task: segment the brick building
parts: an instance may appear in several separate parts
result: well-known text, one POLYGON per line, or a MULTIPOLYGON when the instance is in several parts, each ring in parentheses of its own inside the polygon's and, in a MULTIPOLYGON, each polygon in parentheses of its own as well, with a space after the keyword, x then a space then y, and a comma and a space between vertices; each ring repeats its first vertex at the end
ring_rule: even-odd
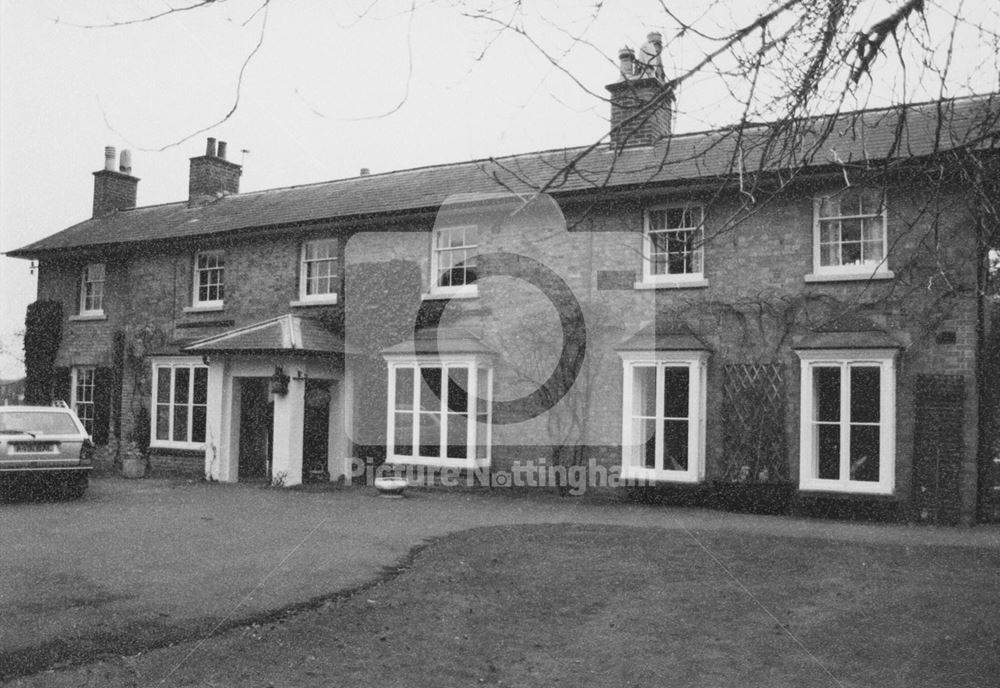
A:
POLYGON ((63 304, 56 393, 69 398, 96 438, 118 455, 148 443, 151 466, 223 480, 269 479, 287 485, 352 476, 358 460, 501 474, 529 461, 619 471, 628 481, 676 487, 680 497, 735 485, 790 485, 801 507, 823 502, 861 509, 877 506, 920 521, 969 522, 995 514, 997 476, 988 441, 985 373, 991 219, 980 210, 996 154, 1000 96, 992 95, 697 133, 671 133, 673 101, 660 68, 641 65, 625 50, 620 79, 608 86, 612 108, 610 144, 376 174, 303 186, 239 193, 240 166, 226 160, 225 143, 209 139, 205 154, 191 159, 188 200, 136 208, 137 178, 107 149, 105 169, 95 173, 94 217, 10 254, 39 261, 38 298, 63 304))

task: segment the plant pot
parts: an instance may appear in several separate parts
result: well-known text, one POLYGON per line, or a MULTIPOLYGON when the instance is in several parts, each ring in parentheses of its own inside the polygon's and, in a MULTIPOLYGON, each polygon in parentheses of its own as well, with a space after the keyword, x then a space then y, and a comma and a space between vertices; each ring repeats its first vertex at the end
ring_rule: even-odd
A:
POLYGON ((726 510, 759 514, 787 514, 795 488, 790 482, 736 482, 714 481, 712 500, 716 507, 726 510))
POLYGON ((402 498, 403 492, 408 484, 406 479, 401 477, 379 477, 374 480, 374 484, 380 495, 385 498, 402 498))
POLYGON ((145 477, 147 465, 147 461, 145 457, 140 456, 124 457, 122 464, 122 475, 127 478, 132 479, 136 479, 145 477))

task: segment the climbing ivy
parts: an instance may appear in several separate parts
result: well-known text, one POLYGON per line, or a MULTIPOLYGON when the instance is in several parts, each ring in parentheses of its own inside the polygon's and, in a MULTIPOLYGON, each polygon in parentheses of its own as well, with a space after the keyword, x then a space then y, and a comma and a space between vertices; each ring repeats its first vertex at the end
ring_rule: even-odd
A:
POLYGON ((62 335, 62 303, 51 300, 38 300, 27 307, 25 324, 24 346, 26 375, 25 390, 25 403, 35 405, 46 405, 52 402, 53 394, 54 366, 62 335))

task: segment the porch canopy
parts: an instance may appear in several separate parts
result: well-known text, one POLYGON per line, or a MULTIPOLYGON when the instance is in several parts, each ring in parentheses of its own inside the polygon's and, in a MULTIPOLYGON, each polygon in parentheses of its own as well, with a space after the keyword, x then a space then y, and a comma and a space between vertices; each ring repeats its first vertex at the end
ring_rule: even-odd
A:
POLYGON ((349 474, 346 435, 344 428, 344 339, 330 330, 318 319, 288 314, 200 339, 181 348, 184 353, 203 356, 208 367, 207 400, 207 437, 205 461, 206 475, 223 482, 235 482, 244 477, 265 477, 290 487, 302 482, 304 469, 322 466, 332 479, 349 474), (326 390, 325 402, 322 394, 309 395, 309 390, 326 390))
POLYGON ((184 347, 183 351, 190 353, 215 353, 235 355, 270 354, 325 355, 345 354, 345 344, 342 337, 330 331, 316 319, 287 314, 265 321, 231 330, 198 340, 184 347))
POLYGON ((654 323, 644 327, 614 348, 620 352, 635 351, 711 351, 711 348, 705 340, 684 324, 664 323, 654 323))

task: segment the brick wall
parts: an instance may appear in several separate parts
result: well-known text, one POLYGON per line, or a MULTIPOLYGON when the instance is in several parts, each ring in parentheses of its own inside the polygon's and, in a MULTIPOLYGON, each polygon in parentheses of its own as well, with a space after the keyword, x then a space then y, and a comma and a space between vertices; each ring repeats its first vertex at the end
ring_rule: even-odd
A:
MULTIPOLYGON (((707 471, 709 478, 723 473, 722 410, 723 365, 772 360, 788 370, 787 437, 789 472, 794 482, 798 478, 799 362, 793 350, 795 338, 820 325, 851 320, 884 329, 904 346, 898 365, 896 484, 901 501, 912 495, 915 376, 933 373, 956 375, 967 388, 966 419, 975 419, 975 322, 974 280, 960 202, 940 202, 929 210, 919 189, 889 188, 889 223, 893 280, 870 282, 807 282, 803 277, 812 272, 812 195, 826 187, 801 186, 747 215, 734 199, 715 201, 706 212, 705 288, 639 290, 631 287, 639 278, 643 209, 656 204, 700 202, 708 198, 694 193, 646 193, 644 198, 562 206, 569 229, 540 227, 535 217, 480 236, 481 251, 519 252, 553 269, 575 294, 587 313, 588 347, 578 384, 554 412, 572 415, 571 405, 583 406, 584 417, 573 438, 603 465, 616 465, 620 458, 622 365, 615 347, 659 318, 698 332, 713 350, 708 366, 707 471)), ((115 330, 149 324, 164 332, 164 348, 289 312, 298 292, 299 246, 305 232, 289 230, 267 237, 185 245, 126 255, 108 261, 107 321, 67 323, 59 360, 63 366, 109 360, 115 330), (225 309, 191 314, 192 260, 197 249, 224 249, 226 262, 225 309)), ((536 288, 518 280, 500 277, 481 282, 479 299, 450 302, 441 322, 462 327, 502 351, 521 353, 496 369, 498 393, 511 395, 531 386, 516 374, 530 363, 536 375, 557 358, 559 325, 555 309, 536 288)), ((345 260, 357 262, 398 258, 414 261, 429 282, 431 223, 423 221, 358 229, 344 248, 345 260)), ((540 446, 556 432, 543 417, 494 429, 496 466, 516 461, 516 446, 540 446)), ((69 314, 75 313, 77 281, 82 264, 42 262, 38 296, 63 300, 69 314)), ((976 423, 963 424, 961 475, 962 518, 974 511, 976 423)), ((384 427, 385 375, 354 385, 358 408, 366 395, 383 417, 365 418, 376 433, 384 427)), ((136 405, 134 379, 125 379, 122 434, 128 433, 129 409, 136 405)), ((322 236, 324 228, 314 228, 308 236, 322 236)))
MULTIPOLYGON (((974 280, 960 208, 937 199, 933 213, 923 206, 920 192, 897 187, 889 190, 889 236, 894 250, 889 266, 897 276, 887 281, 807 282, 803 277, 812 272, 813 195, 823 187, 804 187, 729 226, 722 221, 741 214, 733 202, 717 202, 708 209, 705 276, 710 284, 704 288, 639 291, 631 287, 639 278, 643 206, 699 201, 698 195, 652 195, 642 204, 633 201, 565 208, 572 232, 560 234, 533 226, 509 227, 481 238, 481 251, 514 251, 553 267, 586 307, 588 333, 587 359, 576 389, 554 411, 575 401, 586 406, 584 427, 575 440, 585 445, 587 455, 607 466, 620 461, 622 367, 614 347, 656 319, 678 322, 697 332, 714 349, 708 367, 707 473, 710 478, 724 474, 722 392, 725 363, 776 362, 787 372, 788 406, 784 423, 788 449, 788 474, 798 481, 800 362, 793 349, 796 339, 817 327, 879 329, 889 333, 903 348, 898 360, 896 495, 904 506, 912 494, 915 379, 923 373, 955 374, 967 390, 967 414, 974 413, 975 313, 974 280), (933 234, 941 243, 929 251, 925 243, 933 234)), ((452 301, 442 323, 464 328, 506 353, 527 349, 530 356, 513 365, 521 375, 496 367, 496 387, 507 398, 523 393, 531 384, 522 377, 529 363, 544 372, 557 358, 558 344, 543 351, 534 342, 558 342, 559 330, 555 310, 534 287, 502 276, 483 281, 476 302, 452 301)), ((494 467, 502 471, 519 458, 518 446, 545 444, 541 440, 557 436, 542 417, 528 422, 494 428, 494 467)), ((427 279, 429 239, 423 234, 406 235, 365 234, 362 255, 413 256, 427 279)), ((976 424, 971 421, 961 424, 960 517, 966 521, 974 509, 976 424)), ((369 388, 375 404, 385 391, 375 379, 369 388)))

